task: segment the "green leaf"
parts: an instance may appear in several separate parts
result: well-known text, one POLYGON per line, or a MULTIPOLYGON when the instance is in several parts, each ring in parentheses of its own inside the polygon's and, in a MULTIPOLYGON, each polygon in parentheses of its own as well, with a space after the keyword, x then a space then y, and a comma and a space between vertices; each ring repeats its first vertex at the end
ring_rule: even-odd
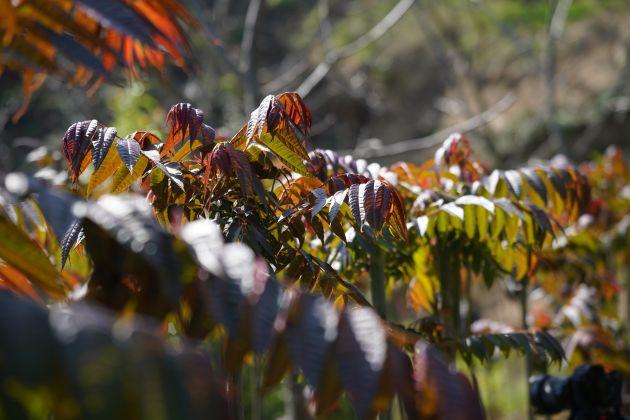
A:
POLYGON ((446 212, 441 212, 440 210, 437 215, 437 231, 440 233, 444 233, 448 230, 449 224, 449 218, 446 212))
POLYGON ((475 207, 477 225, 479 236, 481 240, 485 240, 488 235, 488 214, 484 207, 480 206, 475 207))
POLYGON ((280 138, 269 133, 262 133, 259 137, 258 141, 262 144, 267 147, 289 168, 302 175, 308 176, 309 174, 301 158, 286 145, 280 138))
POLYGON ((476 225, 476 212, 474 207, 470 206, 464 206, 464 225, 465 231, 469 239, 473 239, 475 235, 476 225))
POLYGON ((491 237, 494 239, 498 238, 505 225, 506 219, 506 213, 500 208, 495 209, 495 214, 491 221, 491 237))

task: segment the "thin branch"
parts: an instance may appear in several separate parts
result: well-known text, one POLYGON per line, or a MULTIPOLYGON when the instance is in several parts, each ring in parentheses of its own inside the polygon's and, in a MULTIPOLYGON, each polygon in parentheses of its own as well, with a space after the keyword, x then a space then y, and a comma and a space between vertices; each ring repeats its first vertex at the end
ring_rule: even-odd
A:
MULTIPOLYGON (((305 55, 294 60, 292 65, 281 75, 263 84, 262 91, 266 93, 273 93, 277 92, 296 81, 296 79, 309 69, 310 65, 305 55)), ((329 0, 318 0, 317 9, 320 21, 317 32, 319 36, 313 38, 310 44, 303 50, 308 51, 313 49, 318 41, 323 46, 325 51, 330 50, 330 34, 332 31, 332 26, 330 22, 330 9, 329 0)))
POLYGON ((569 9, 573 0, 557 0, 555 8, 549 26, 544 70, 544 74, 546 85, 545 110, 550 138, 550 146, 553 151, 559 150, 564 154, 564 142, 562 137, 562 133, 557 121, 556 110, 556 89, 557 57, 557 45, 564 29, 569 9))
POLYGON ((263 84, 262 89, 263 92, 272 94, 273 93, 278 92, 293 82, 303 73, 308 69, 308 61, 302 58, 297 60, 295 64, 291 65, 286 71, 279 76, 263 84))
MULTIPOLYGON (((487 110, 460 123, 448 127, 428 136, 406 140, 390 144, 383 145, 377 148, 364 148, 359 145, 352 151, 339 151, 342 153, 351 153, 354 157, 368 158, 392 156, 409 152, 429 149, 442 143, 448 135, 454 132, 466 133, 488 124, 498 116, 506 111, 515 103, 516 99, 514 94, 510 92, 499 101, 487 110)), ((374 143, 383 143, 376 139, 370 139, 374 143)))
POLYGON ((337 62, 354 54, 379 39, 389 31, 402 17, 407 11, 414 4, 415 0, 400 0, 390 11, 387 15, 374 26, 370 30, 353 41, 339 48, 329 51, 324 58, 301 84, 296 90, 302 97, 306 97, 321 81, 327 75, 331 69, 337 62))
POLYGON ((256 71, 254 64, 254 45, 257 23, 259 19, 262 0, 250 0, 246 13, 244 24, 243 36, 241 44, 241 51, 239 65, 239 71, 244 77, 245 82, 244 105, 246 114, 257 106, 259 86, 256 71))
MULTIPOLYGON (((242 75, 239 70, 238 65, 232 58, 226 49, 224 44, 220 37, 216 35, 210 23, 205 20, 207 19, 200 19, 200 27, 205 36, 209 41, 220 60, 227 69, 242 79, 242 75)), ((200 0, 194 0, 190 6, 193 11, 199 16, 203 16, 202 9, 203 11, 205 6, 201 5, 200 0)), ((210 20, 209 16, 207 20, 210 20)))

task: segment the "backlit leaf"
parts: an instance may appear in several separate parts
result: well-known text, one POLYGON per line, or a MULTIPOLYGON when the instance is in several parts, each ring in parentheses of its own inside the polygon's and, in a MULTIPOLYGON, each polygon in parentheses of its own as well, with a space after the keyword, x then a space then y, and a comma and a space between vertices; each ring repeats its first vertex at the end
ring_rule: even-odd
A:
POLYGON ((111 192, 115 193, 127 191, 129 188, 135 181, 143 176, 149 162, 149 161, 145 155, 140 155, 131 173, 127 167, 118 169, 114 175, 111 187, 111 192))
POLYGON ((202 110, 195 108, 189 103, 180 103, 172 106, 167 115, 166 121, 169 128, 169 133, 166 141, 161 151, 161 155, 164 156, 173 150, 174 147, 180 143, 188 136, 191 144, 197 137, 197 135, 200 131, 202 135, 209 142, 214 141, 214 131, 211 127, 203 128, 203 124, 204 114, 202 110))
POLYGON ((71 180, 75 182, 87 166, 91 155, 92 141, 96 134, 98 123, 96 120, 77 122, 70 126, 63 137, 62 144, 62 149, 69 166, 71 175, 71 180))
POLYGON ((290 320, 286 331, 287 343, 292 358, 296 364, 303 372, 308 382, 313 386, 317 386, 322 382, 326 359, 337 338, 339 315, 335 307, 325 300, 318 298, 313 295, 305 295, 300 298, 299 313, 294 321, 290 320))
POLYGON ((341 381, 350 396, 355 407, 359 418, 365 418, 369 416, 371 411, 372 399, 377 394, 387 355, 387 348, 386 337, 379 316, 372 310, 365 307, 358 307, 347 310, 339 323, 338 360, 339 372, 341 381))
POLYGON ((61 282, 59 281, 60 277, 57 271, 44 251, 6 217, 0 214, 0 236, 3 238, 0 242, 0 258, 9 265, 22 273, 35 285, 51 295, 59 298, 64 296, 65 289, 61 282))
POLYGON ((117 148, 120 158, 129 171, 129 172, 133 172, 135 166, 140 156, 140 152, 141 148, 139 142, 129 136, 128 137, 117 139, 117 148))
POLYGON ((418 341, 414 350, 414 380, 416 393, 415 398, 417 408, 423 418, 458 419, 485 419, 479 398, 472 386, 465 376, 449 367, 436 350, 422 341, 418 341))
POLYGON ((312 193, 315 199, 314 203, 311 209, 311 218, 315 217, 326 205, 327 201, 327 195, 326 191, 322 188, 318 188, 314 190, 313 189, 312 193))
POLYGON ((61 248, 61 263, 62 269, 65 265, 70 251, 75 245, 82 231, 82 225, 80 221, 76 220, 69 228, 63 237, 60 242, 61 248))
POLYGON ((119 156, 117 148, 110 147, 105 157, 98 167, 90 177, 87 188, 87 195, 90 196, 92 192, 118 170, 123 164, 119 156))
POLYGON ((260 143, 269 148, 280 160, 285 165, 292 170, 302 175, 308 175, 308 172, 300 156, 293 151, 282 139, 269 133, 263 133, 259 138, 260 143))
POLYGON ((111 146, 117 135, 117 130, 113 127, 98 127, 97 135, 92 138, 92 154, 93 164, 96 172, 98 170, 109 152, 111 146))

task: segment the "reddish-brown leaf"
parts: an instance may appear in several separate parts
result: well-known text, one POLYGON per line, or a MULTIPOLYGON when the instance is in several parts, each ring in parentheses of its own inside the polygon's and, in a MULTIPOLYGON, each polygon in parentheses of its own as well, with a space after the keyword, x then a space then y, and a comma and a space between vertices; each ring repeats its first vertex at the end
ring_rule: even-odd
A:
POLYGON ((394 187, 390 188, 391 192, 392 200, 391 208, 389 216, 393 215, 395 221, 394 226, 398 233, 406 240, 407 236, 406 217, 405 210, 402 199, 399 193, 394 187))
POLYGON ((367 177, 361 175, 353 174, 348 174, 344 174, 333 177, 328 180, 325 185, 328 191, 328 194, 331 195, 338 191, 348 188, 352 185, 366 183, 371 180, 367 177))
MULTIPOLYGON (((407 231, 405 219, 406 215, 401 196, 395 188, 385 181, 379 180, 372 180, 364 176, 355 174, 343 174, 330 178, 324 185, 328 192, 329 196, 338 196, 338 191, 348 190, 348 203, 359 228, 366 222, 378 232, 382 229, 383 225, 393 219, 392 224, 395 230, 401 237, 406 239, 407 231)), ((331 213, 335 205, 333 216, 338 210, 337 202, 331 204, 331 213)))
POLYGON ((416 408, 420 413, 422 418, 451 419, 462 419, 481 420, 485 418, 479 397, 465 376, 451 369, 436 350, 422 341, 418 341, 415 346, 414 357, 414 366, 415 402, 416 408))
POLYGON ((371 227, 375 227, 374 219, 375 201, 375 180, 371 180, 365 184, 364 191, 362 195, 362 214, 364 221, 368 223, 371 227))
POLYGON ((69 165, 71 178, 72 182, 76 182, 78 178, 88 165, 91 157, 92 140, 96 133, 98 125, 96 120, 84 121, 73 124, 69 127, 64 136, 62 142, 62 151, 69 165))
MULTIPOLYGON (((340 378, 356 409, 358 418, 371 418, 374 414, 374 406, 377 402, 374 397, 378 394, 387 359, 387 339, 381 320, 373 310, 366 307, 355 307, 344 312, 339 323, 337 353, 340 378)), ((383 404, 383 400, 378 403, 383 404)))
POLYGON ((350 186, 349 191, 348 198, 351 211, 356 222, 360 229, 363 223, 361 212, 361 207, 360 186, 365 185, 366 184, 354 184, 350 186))
POLYGON ((250 163, 245 152, 235 149, 231 143, 227 142, 221 142, 216 144, 208 158, 209 161, 205 169, 205 183, 212 177, 216 177, 220 171, 228 177, 237 177, 241 186, 241 190, 244 195, 250 195, 255 192, 264 203, 265 200, 261 182, 254 174, 250 163))
MULTIPOLYGON (((311 124, 311 112, 305 104, 299 94, 295 92, 286 92, 277 96, 277 100, 282 106, 282 113, 284 118, 281 118, 278 124, 278 128, 284 128, 285 125, 292 129, 295 134, 301 141, 306 137, 308 137, 311 124)), ((273 130, 276 128, 272 125, 270 129, 273 130)))
POLYGON ((453 165, 461 165, 465 164, 470 156, 470 145, 468 140, 463 134, 456 133, 449 136, 435 153, 434 161, 437 166, 447 168, 453 165))
POLYGON ((207 138, 214 140, 214 130, 210 131, 211 127, 207 126, 203 124, 204 114, 202 110, 195 108, 190 103, 179 103, 171 107, 167 115, 166 122, 169 127, 169 134, 161 152, 163 157, 168 153, 178 144, 188 137, 191 142, 196 139, 198 132, 201 132, 205 142, 207 138))
POLYGON ((373 224, 372 226, 375 230, 380 231, 382 227, 388 210, 390 205, 390 200, 391 194, 390 189, 386 185, 379 181, 375 181, 375 203, 374 201, 372 220, 373 218, 373 224))

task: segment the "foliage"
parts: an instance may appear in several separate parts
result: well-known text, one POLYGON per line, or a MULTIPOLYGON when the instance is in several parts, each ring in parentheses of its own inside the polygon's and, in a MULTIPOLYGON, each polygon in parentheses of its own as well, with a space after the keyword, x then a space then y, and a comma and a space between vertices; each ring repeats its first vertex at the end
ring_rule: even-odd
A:
POLYGON ((91 84, 90 90, 94 90, 106 80, 110 79, 113 69, 118 65, 135 74, 139 68, 153 67, 162 71, 167 54, 179 67, 184 65, 183 53, 188 47, 186 38, 178 19, 192 25, 193 19, 182 5, 175 1, 165 0, 154 1, 100 0, 55 1, 32 0, 1 0, 0 12, 4 18, 0 21, 0 34, 3 50, 0 56, 0 73, 7 68, 22 75, 24 99, 22 107, 14 116, 15 121, 25 112, 30 97, 42 84, 49 73, 83 88, 91 84))
POLYGON ((563 340, 567 349, 567 356, 575 365, 586 362, 602 364, 609 368, 630 372, 630 365, 627 361, 627 326, 618 310, 619 294, 628 286, 629 240, 630 218, 630 197, 628 193, 630 178, 627 166, 620 149, 611 146, 598 160, 581 165, 581 170, 589 179, 592 185, 593 198, 586 212, 567 232, 566 238, 557 241, 554 253, 541 253, 537 281, 547 297, 545 304, 539 299, 532 299, 532 319, 538 325, 550 324, 555 330, 555 335, 563 340))
MULTIPOLYGON (((212 399, 231 413, 238 395, 220 394, 216 389, 233 390, 239 369, 253 354, 264 361, 263 391, 278 383, 289 371, 300 374, 313 392, 313 405, 319 414, 333 410, 343 389, 347 392, 359 417, 370 417, 387 408, 396 393, 410 417, 451 418, 462 413, 479 419, 483 415, 476 393, 466 377, 447 367, 456 353, 470 363, 514 350, 558 362, 565 356, 562 347, 546 329, 497 331, 470 328, 471 318, 462 323, 461 302, 473 303, 467 290, 480 279, 488 285, 508 275, 525 284, 534 280, 541 257, 554 254, 553 242, 565 237, 565 229, 577 221, 590 201, 590 187, 583 173, 570 166, 540 165, 505 171, 490 171, 472 158, 467 138, 457 134, 448 138, 432 160, 420 166, 402 162, 386 168, 322 149, 307 152, 311 113, 296 93, 267 96, 233 138, 219 136, 204 120, 204 113, 186 102, 172 107, 166 119, 169 130, 166 140, 143 130, 119 138, 117 130, 93 120, 74 123, 63 137, 62 147, 70 175, 67 185, 72 194, 42 184, 47 172, 34 179, 15 174, 6 179, 10 194, 3 194, 2 227, 16 239, 0 250, 6 269, 0 276, 5 287, 36 300, 74 299, 82 289, 87 307, 101 305, 114 312, 95 321, 118 355, 133 350, 137 344, 116 338, 114 320, 134 312, 154 318, 163 328, 151 327, 161 355, 173 340, 198 348, 211 345, 220 355, 206 381, 216 381, 212 399), (386 285, 406 286, 409 305, 416 314, 416 321, 403 326, 387 320, 387 311, 372 309, 386 285), (133 195, 119 195, 131 191, 143 194, 152 207, 133 195), (364 294, 370 284, 370 299, 364 294)), ((92 329, 69 304, 69 319, 78 318, 76 331, 92 329)), ((169 360, 187 357, 187 350, 176 347, 169 360)), ((187 372, 178 371, 173 384, 187 384, 187 372)), ((57 343, 64 332, 51 320, 57 343)), ((81 386, 71 395, 82 402, 81 386)), ((64 351, 75 352, 71 341, 64 351)))
MULTIPOLYGON (((409 360, 390 340, 386 326, 372 310, 366 307, 350 307, 340 311, 325 298, 280 287, 264 261, 241 243, 223 244, 220 228, 205 218, 182 226, 179 237, 172 237, 159 227, 144 200, 139 197, 105 195, 96 201, 74 206, 74 213, 83 213, 84 242, 95 269, 90 280, 87 300, 120 310, 132 300, 137 311, 164 319, 172 311, 178 314, 177 327, 185 337, 204 337, 213 323, 222 325, 226 341, 224 373, 215 374, 209 360, 186 340, 172 352, 163 340, 159 326, 143 320, 115 325, 112 316, 90 304, 78 303, 50 312, 50 322, 43 308, 4 294, 2 331, 5 335, 3 353, 23 357, 10 349, 22 346, 23 340, 37 340, 32 345, 36 351, 57 355, 57 360, 48 358, 50 366, 37 372, 35 378, 18 368, 29 364, 27 359, 4 365, 5 375, 33 392, 52 393, 50 410, 61 417, 150 415, 149 400, 165 400, 164 412, 182 414, 182 406, 199 417, 224 409, 229 417, 230 397, 221 390, 231 388, 229 374, 239 368, 247 352, 269 353, 269 363, 263 384, 265 388, 278 382, 290 366, 303 371, 306 381, 314 387, 319 410, 326 411, 336 401, 343 387, 349 392, 360 418, 385 408, 394 391, 410 396, 410 414, 422 401, 413 396, 416 388, 428 393, 435 385, 421 378, 411 379, 409 360), (80 374, 82 367, 75 363, 94 353, 108 355, 106 371, 97 371, 94 379, 86 382, 80 374), (139 384, 150 374, 156 386, 138 396, 117 383, 139 384), (106 389, 105 404, 93 403, 93 395, 106 389), (22 336, 17 332, 27 325, 34 335, 22 336), (78 407, 68 413, 66 406, 70 397, 78 407), (31 313, 26 325, 16 314, 31 313), (410 381, 400 384, 396 380, 408 376, 410 381), (120 328, 127 331, 122 337, 115 333, 120 328), (178 367, 173 371, 161 369, 171 365, 178 367), (56 368, 69 374, 59 377, 56 368), (17 366, 15 372, 7 366, 17 366)), ((454 409, 460 413, 480 409, 472 389, 463 376, 456 376, 461 385, 439 385, 469 398, 458 408, 440 401, 432 410, 454 409)), ((447 378, 454 374, 424 345, 416 348, 416 358, 423 358, 421 366, 447 378)), ((62 201, 65 197, 52 194, 48 199, 62 201)), ((6 409, 11 410, 13 401, 8 400, 6 409)), ((28 354, 37 359, 39 354, 28 354)))

